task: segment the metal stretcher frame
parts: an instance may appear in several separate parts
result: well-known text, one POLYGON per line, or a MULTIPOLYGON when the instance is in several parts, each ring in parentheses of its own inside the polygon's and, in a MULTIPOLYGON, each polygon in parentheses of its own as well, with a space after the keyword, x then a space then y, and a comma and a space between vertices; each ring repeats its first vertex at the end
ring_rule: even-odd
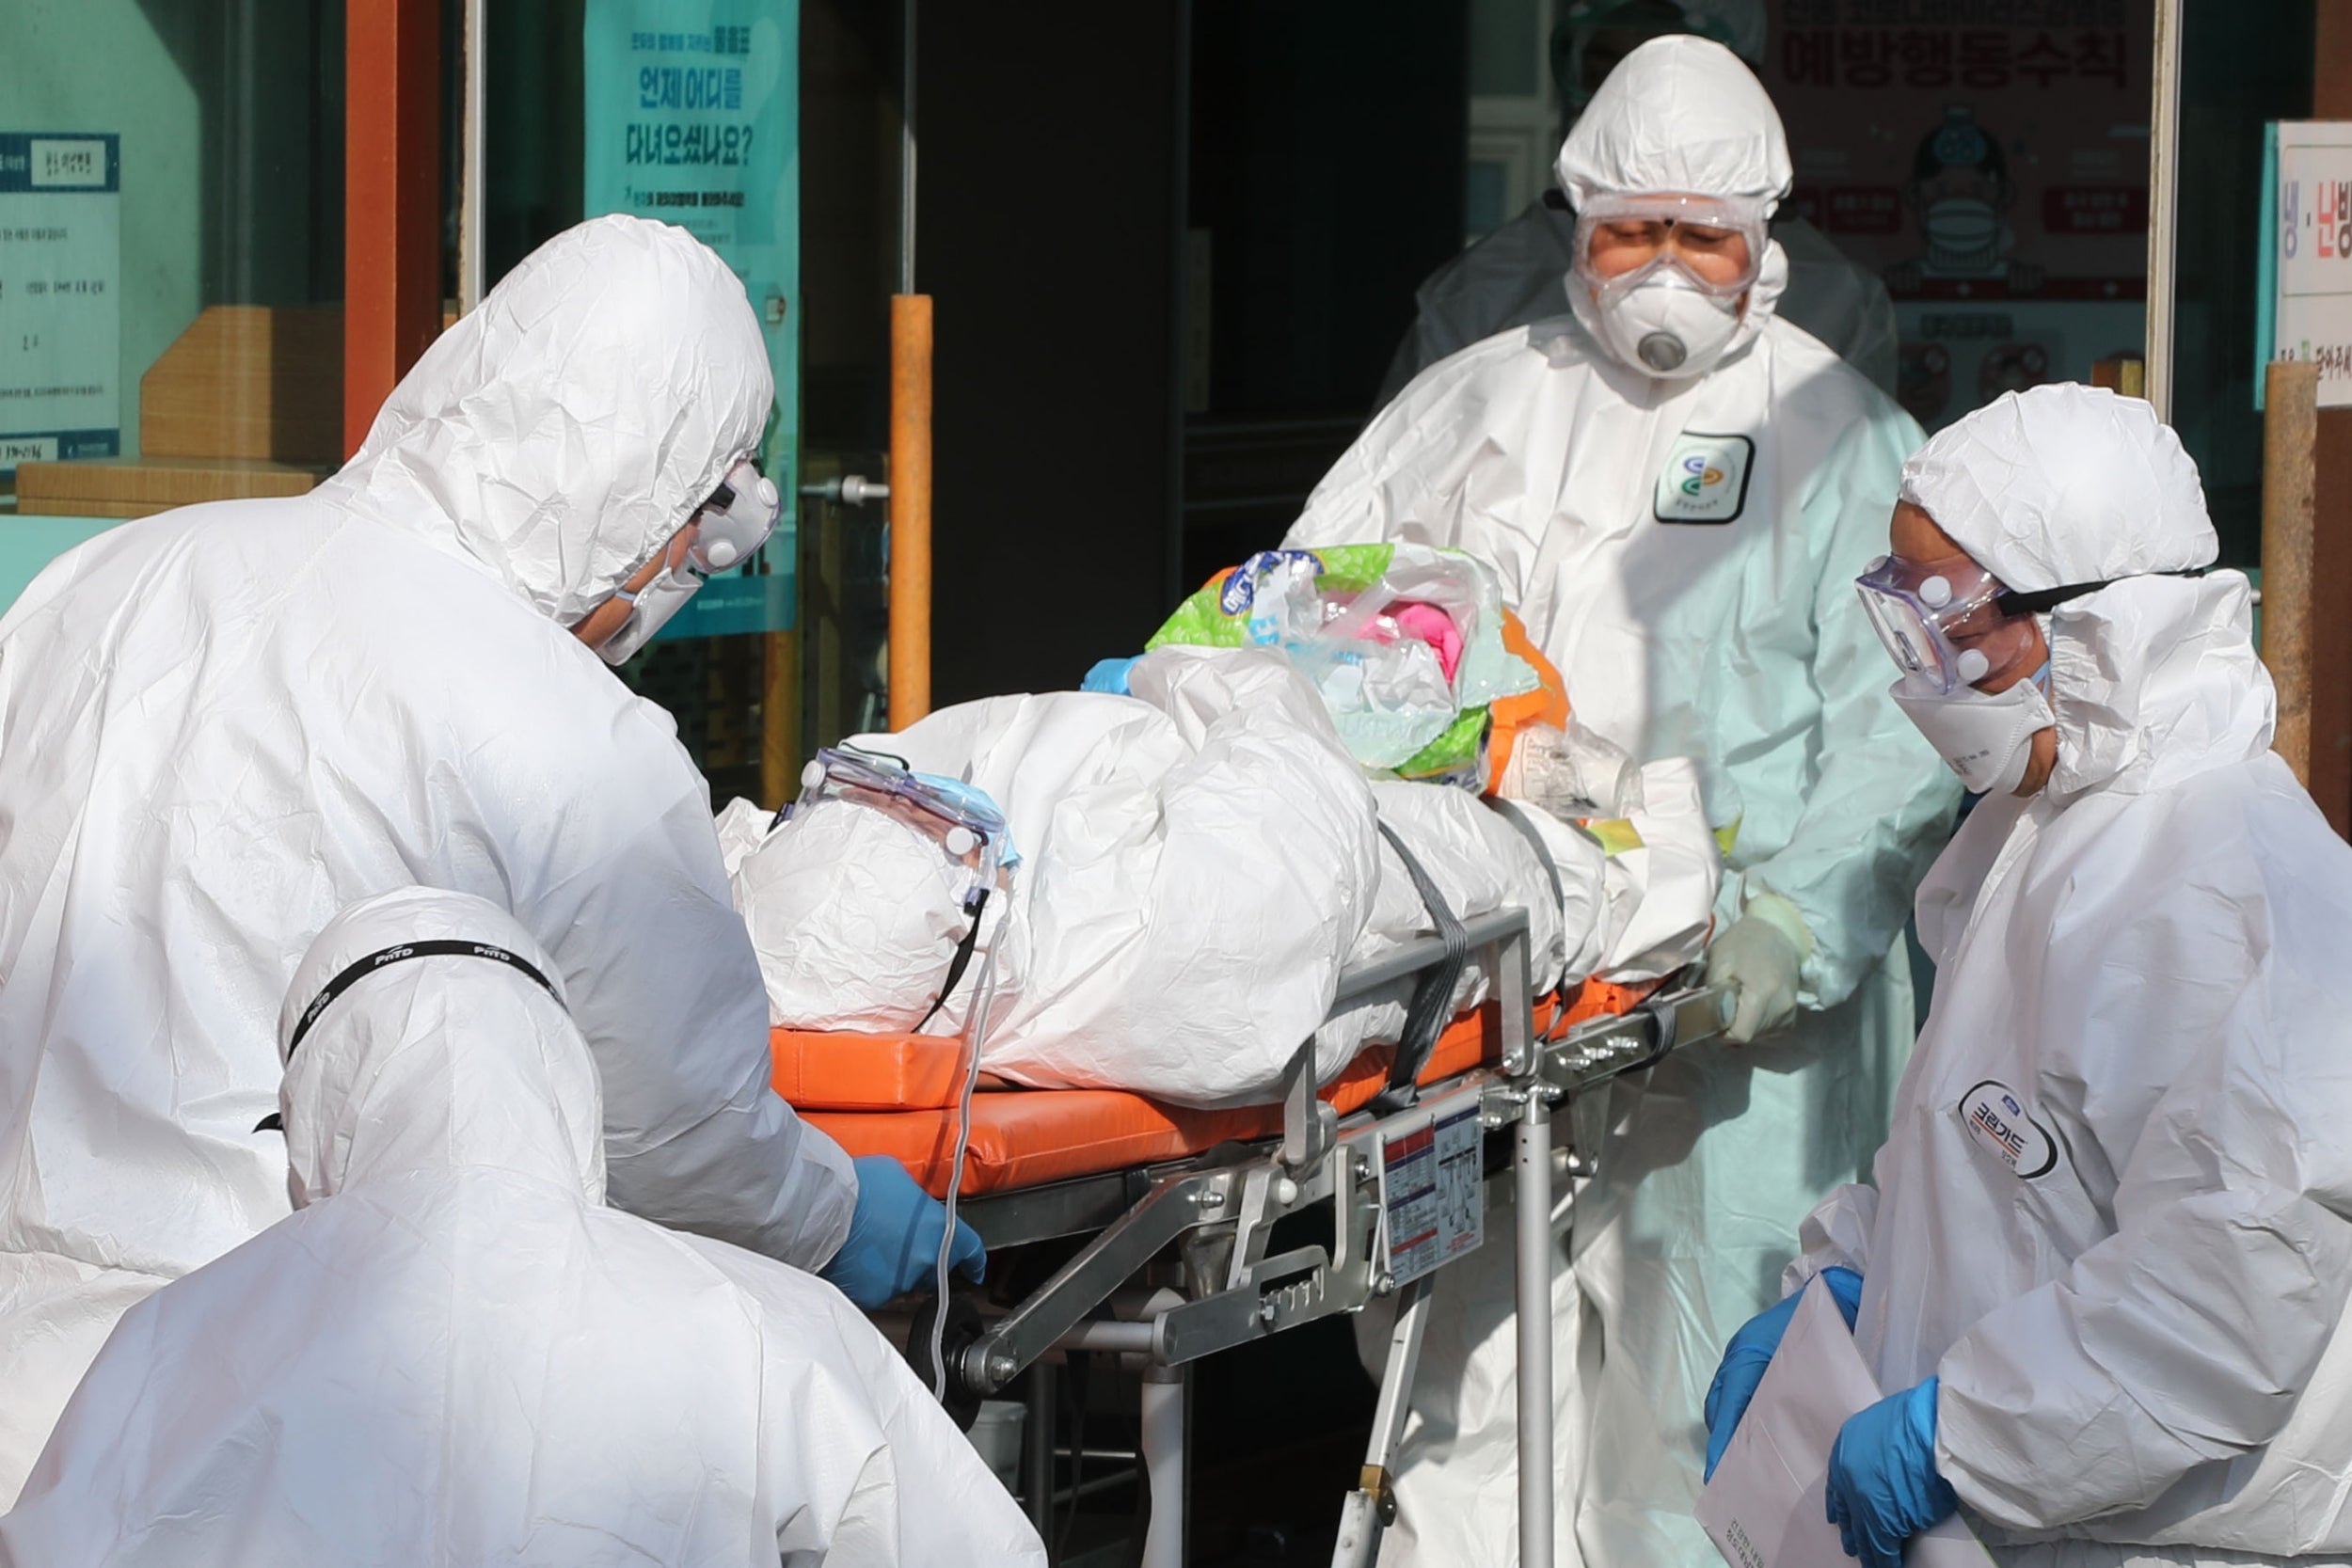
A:
MULTIPOLYGON (((1175 1568, 1183 1562, 1183 1372, 1192 1361, 1395 1294, 1400 1310, 1361 1479, 1345 1502, 1334 1563, 1369 1564, 1395 1508, 1390 1472, 1406 1423, 1431 1275, 1396 1286, 1383 1242, 1382 1153, 1390 1141, 1474 1107, 1482 1132, 1513 1130, 1520 1563, 1546 1568, 1554 1560, 1550 1267, 1554 1109, 1619 1075, 1649 1067, 1677 1046, 1721 1033, 1724 994, 1676 985, 1630 1009, 1539 1038, 1533 1026, 1527 916, 1516 908, 1464 922, 1501 1019, 1501 1060, 1423 1087, 1404 1111, 1359 1110, 1343 1118, 1317 1097, 1312 1039, 1303 1044, 1286 1075, 1280 1136, 1151 1166, 971 1198, 961 1210, 991 1249, 1090 1233, 1090 1240, 1046 1282, 950 1357, 949 1373, 970 1395, 993 1396, 1053 1351, 1112 1352, 1144 1371, 1144 1480, 1154 1500, 1142 1560, 1145 1568, 1175 1568), (1278 1220, 1328 1203, 1332 1242, 1267 1255, 1278 1220), (1125 1318, 1096 1316, 1152 1263, 1174 1254, 1185 1286, 1127 1302, 1125 1318)), ((1445 945, 1429 937, 1343 976, 1333 1011, 1438 964, 1445 945)), ((1050 1518, 1052 1443, 1031 1433, 1032 1513, 1042 1529, 1050 1518)), ((1570 1174, 1589 1174, 1595 1150, 1571 1146, 1570 1174)))

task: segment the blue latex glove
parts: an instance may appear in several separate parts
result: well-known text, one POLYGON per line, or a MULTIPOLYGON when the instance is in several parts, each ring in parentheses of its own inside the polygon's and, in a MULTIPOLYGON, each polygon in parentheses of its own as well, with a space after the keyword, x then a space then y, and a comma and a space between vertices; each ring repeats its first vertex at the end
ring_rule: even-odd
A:
MULTIPOLYGON (((848 1236, 821 1274, 859 1307, 870 1310, 934 1280, 939 1248, 946 1219, 946 1206, 927 1194, 897 1159, 884 1155, 854 1158, 859 1189, 848 1236)), ((976 1281, 984 1276, 985 1246, 977 1232, 959 1219, 950 1264, 976 1281)))
POLYGON ((1955 1491, 1935 1469, 1935 1438, 1939 1380, 1933 1376, 1910 1389, 1888 1397, 1848 1418, 1834 1445, 1826 1485, 1827 1518, 1838 1527, 1846 1552, 1869 1568, 1900 1568, 1902 1548, 1910 1538, 1950 1515, 1959 1505, 1955 1491))
POLYGON ((1102 659, 1091 667, 1082 681, 1081 691, 1130 695, 1129 676, 1134 665, 1138 662, 1141 656, 1102 659))
MULTIPOLYGON (((1802 1290, 1756 1316, 1733 1336, 1705 1399, 1704 1414, 1708 1433, 1704 1476, 1710 1480, 1804 1294, 1802 1290)), ((1831 1292, 1851 1331, 1856 1320, 1863 1283, 1862 1276, 1851 1269, 1831 1266, 1820 1275, 1831 1292)))

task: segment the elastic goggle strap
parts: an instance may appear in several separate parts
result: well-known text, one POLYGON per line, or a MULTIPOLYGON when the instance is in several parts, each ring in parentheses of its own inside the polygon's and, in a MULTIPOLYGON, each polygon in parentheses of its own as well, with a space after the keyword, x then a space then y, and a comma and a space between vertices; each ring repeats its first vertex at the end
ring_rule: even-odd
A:
POLYGON ((2063 585, 2050 589, 2029 592, 2005 591, 1995 595, 1993 602, 2006 615, 2035 614, 2042 613, 2074 598, 2097 592, 2133 576, 2166 577, 2184 578, 2201 578, 2209 572, 2206 566, 2144 574, 2128 574, 2124 577, 2063 585))
POLYGON ((561 995, 544 974, 523 958, 493 944, 461 940, 422 940, 385 948, 357 960, 331 978, 301 1016, 287 1045, 288 1061, 323 1013, 339 997, 364 977, 392 964, 433 957, 451 956, 473 957, 503 964, 530 978, 562 1005, 561 995))
MULTIPOLYGON (((461 940, 438 939, 411 942, 380 950, 356 960, 330 979, 301 1015, 285 1050, 288 1062, 324 1011, 345 991, 364 978, 389 965, 420 958, 447 956, 473 957, 501 963, 529 977, 563 1006, 563 998, 546 975, 522 957, 494 944, 461 940)), ((282 1117, 273 1112, 257 1123, 254 1131, 282 1131, 282 1117)))

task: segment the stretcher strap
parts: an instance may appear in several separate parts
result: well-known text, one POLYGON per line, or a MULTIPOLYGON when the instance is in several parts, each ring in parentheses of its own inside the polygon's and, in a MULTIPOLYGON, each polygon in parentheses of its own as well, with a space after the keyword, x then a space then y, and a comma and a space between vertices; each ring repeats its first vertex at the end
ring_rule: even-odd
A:
POLYGON ((1556 863, 1540 832, 1522 807, 1514 801, 1497 798, 1489 802, 1529 845, 1545 873, 1550 887, 1554 906, 1565 910, 1565 890, 1556 863))
MULTIPOLYGON (((1561 911, 1564 922, 1565 917, 1565 895, 1557 863, 1541 833, 1528 815, 1526 809, 1514 801, 1496 797, 1489 802, 1498 812, 1523 838, 1534 851, 1549 880, 1554 908, 1561 911)), ((1565 1002, 1567 986, 1564 968, 1560 986, 1548 994, 1565 1002)), ((1565 1020, 1566 1011, 1565 1007, 1558 1010, 1558 1017, 1565 1020)))
POLYGON ((1426 870, 1393 831, 1384 822, 1378 824, 1380 834, 1397 855, 1422 901, 1444 950, 1440 961, 1423 973, 1411 999, 1386 1089, 1372 1103, 1385 1113, 1409 1107, 1417 1099, 1417 1081, 1453 1011, 1453 999, 1469 955, 1469 934, 1426 870))

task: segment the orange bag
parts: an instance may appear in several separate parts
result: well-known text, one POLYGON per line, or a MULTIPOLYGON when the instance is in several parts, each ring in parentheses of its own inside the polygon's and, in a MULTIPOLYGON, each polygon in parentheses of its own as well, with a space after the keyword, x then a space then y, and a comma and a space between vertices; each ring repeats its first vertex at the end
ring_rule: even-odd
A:
POLYGON ((1516 612, 1506 609, 1503 614, 1503 640, 1506 650, 1529 663, 1538 674, 1541 684, 1531 691, 1497 700, 1490 705, 1492 726, 1488 742, 1490 787, 1500 783, 1506 771, 1518 731, 1538 725, 1565 729, 1570 711, 1565 683, 1556 668, 1534 645, 1516 612))

